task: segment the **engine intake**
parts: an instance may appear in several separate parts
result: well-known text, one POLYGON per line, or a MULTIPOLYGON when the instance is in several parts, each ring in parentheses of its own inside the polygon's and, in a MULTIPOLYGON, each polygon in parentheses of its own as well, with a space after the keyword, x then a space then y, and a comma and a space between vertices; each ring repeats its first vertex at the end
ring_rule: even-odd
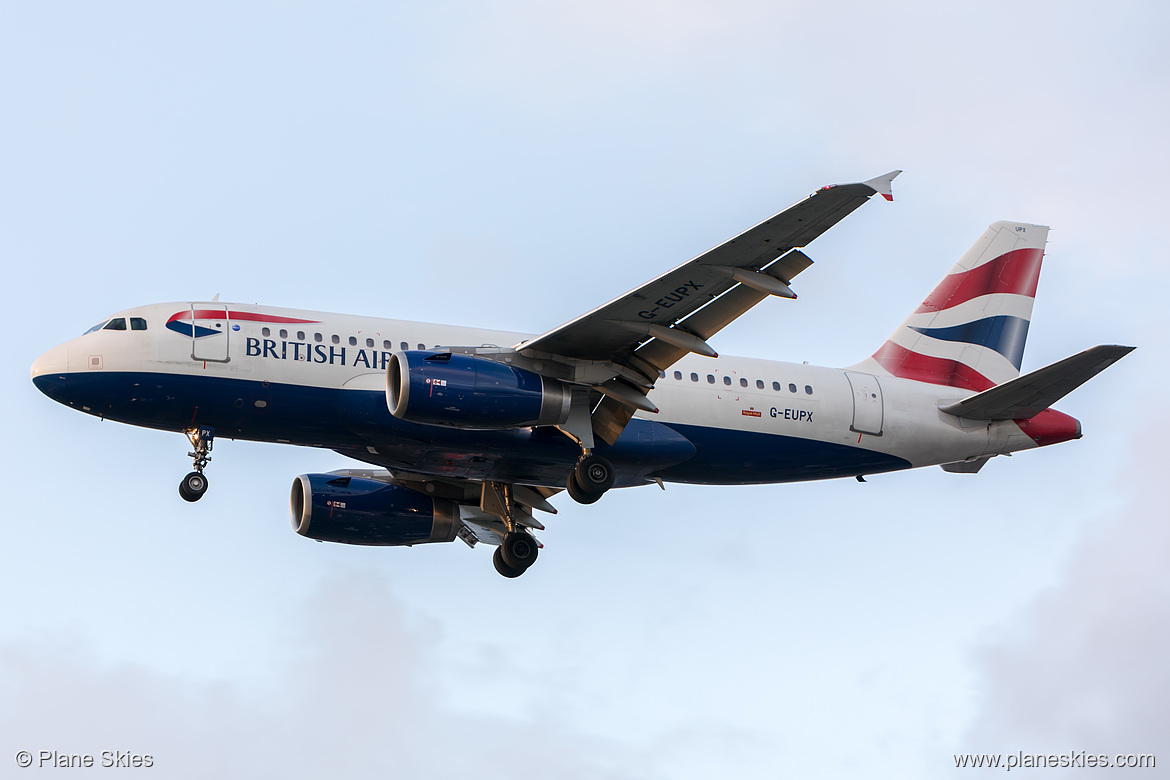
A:
POLYGON ((315 540, 361 545, 392 546, 454 541, 461 526, 458 507, 454 502, 421 494, 404 487, 375 480, 331 474, 305 474, 297 477, 292 486, 290 504, 292 524, 297 533, 315 540))
POLYGON ((544 425, 558 425, 568 421, 571 393, 565 384, 526 370, 478 357, 447 352, 402 351, 393 353, 387 365, 386 391, 388 408, 395 417, 411 422, 467 429, 505 429, 544 425))

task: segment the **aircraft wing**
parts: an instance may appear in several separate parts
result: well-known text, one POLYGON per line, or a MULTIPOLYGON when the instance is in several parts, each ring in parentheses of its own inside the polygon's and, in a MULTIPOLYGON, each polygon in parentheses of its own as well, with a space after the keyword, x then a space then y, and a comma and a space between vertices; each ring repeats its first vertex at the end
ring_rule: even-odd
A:
MULTIPOLYGON (((541 353, 581 360, 610 361, 628 355, 658 329, 651 327, 670 328, 736 287, 756 285, 757 301, 770 294, 794 298, 786 283, 812 262, 806 259, 785 264, 775 262, 795 248, 807 245, 878 192, 890 200, 890 183, 901 171, 895 171, 863 183, 828 186, 720 245, 596 309, 515 348, 525 353, 541 353)), ((724 317, 711 318, 709 325, 724 317)))
POLYGON ((607 396, 591 413, 591 430, 612 445, 636 410, 657 411, 645 397, 660 373, 689 352, 717 356, 706 340, 768 296, 796 298, 788 283, 813 262, 797 248, 806 246, 877 193, 892 201, 891 182, 901 171, 896 170, 865 182, 828 186, 722 244, 594 310, 513 349, 529 359, 602 366, 603 381, 586 381, 607 396))

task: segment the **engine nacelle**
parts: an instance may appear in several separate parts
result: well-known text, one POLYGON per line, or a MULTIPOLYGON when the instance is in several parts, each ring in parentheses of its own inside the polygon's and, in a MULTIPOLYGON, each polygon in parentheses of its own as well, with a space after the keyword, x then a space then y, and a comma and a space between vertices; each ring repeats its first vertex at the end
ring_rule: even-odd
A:
POLYGON ((292 524, 298 533, 311 539, 349 544, 391 546, 454 541, 461 526, 458 507, 454 502, 427 496, 404 487, 376 480, 330 474, 299 475, 293 483, 290 500, 292 524))
POLYGON ((504 429, 543 425, 560 425, 568 420, 571 396, 568 386, 558 381, 545 378, 536 373, 479 357, 445 352, 406 351, 393 353, 387 365, 386 391, 388 407, 394 416, 410 422, 467 429, 504 429))

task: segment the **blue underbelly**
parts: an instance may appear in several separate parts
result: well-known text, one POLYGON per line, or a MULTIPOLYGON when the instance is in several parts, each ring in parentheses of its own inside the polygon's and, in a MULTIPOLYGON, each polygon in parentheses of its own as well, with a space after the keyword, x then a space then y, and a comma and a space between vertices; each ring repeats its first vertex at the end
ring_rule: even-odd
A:
MULTIPOLYGON (((213 425, 218 437, 325 447, 380 466, 454 478, 504 481, 560 487, 580 455, 579 446, 555 428, 528 428, 492 431, 473 431, 404 422, 390 415, 383 392, 307 387, 219 377, 148 373, 96 372, 37 377, 37 386, 56 401, 104 418, 151 428, 181 431, 193 425, 213 425)), ((655 477, 678 482, 717 484, 772 483, 868 474, 910 468, 905 459, 857 447, 778 435, 633 419, 613 447, 599 442, 595 451, 614 462, 618 486, 640 485, 655 477)))
POLYGON ((750 484, 787 482, 871 474, 910 468, 911 464, 902 458, 857 447, 788 436, 670 423, 670 427, 690 441, 696 448, 696 454, 686 461, 663 470, 659 475, 666 481, 705 484, 750 484))
MULTIPOLYGON (((474 431, 405 422, 389 413, 384 392, 320 388, 219 377, 153 373, 94 372, 37 377, 37 387, 55 400, 87 413, 133 425, 179 432, 196 425, 212 426, 218 437, 329 448, 375 465, 439 476, 561 487, 582 453, 577 444, 555 428, 528 428, 486 431, 474 431)), ((696 450, 681 434, 655 422, 634 420, 613 447, 600 442, 596 450, 614 463, 618 487, 644 484, 664 468, 690 458, 696 450)))

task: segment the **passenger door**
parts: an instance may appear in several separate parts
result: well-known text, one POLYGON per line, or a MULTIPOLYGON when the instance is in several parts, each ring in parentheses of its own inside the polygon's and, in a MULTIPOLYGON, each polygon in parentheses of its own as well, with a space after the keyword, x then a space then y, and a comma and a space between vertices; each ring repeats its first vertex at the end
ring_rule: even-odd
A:
POLYGON ((230 360, 229 353, 230 332, 227 307, 223 304, 212 303, 208 304, 191 304, 192 336, 192 359, 197 361, 220 362, 226 363, 230 360))
POLYGON ((881 387, 876 377, 872 375, 852 372, 845 372, 852 389, 853 403, 853 419, 850 429, 855 432, 878 436, 882 434, 884 418, 884 407, 881 387))

